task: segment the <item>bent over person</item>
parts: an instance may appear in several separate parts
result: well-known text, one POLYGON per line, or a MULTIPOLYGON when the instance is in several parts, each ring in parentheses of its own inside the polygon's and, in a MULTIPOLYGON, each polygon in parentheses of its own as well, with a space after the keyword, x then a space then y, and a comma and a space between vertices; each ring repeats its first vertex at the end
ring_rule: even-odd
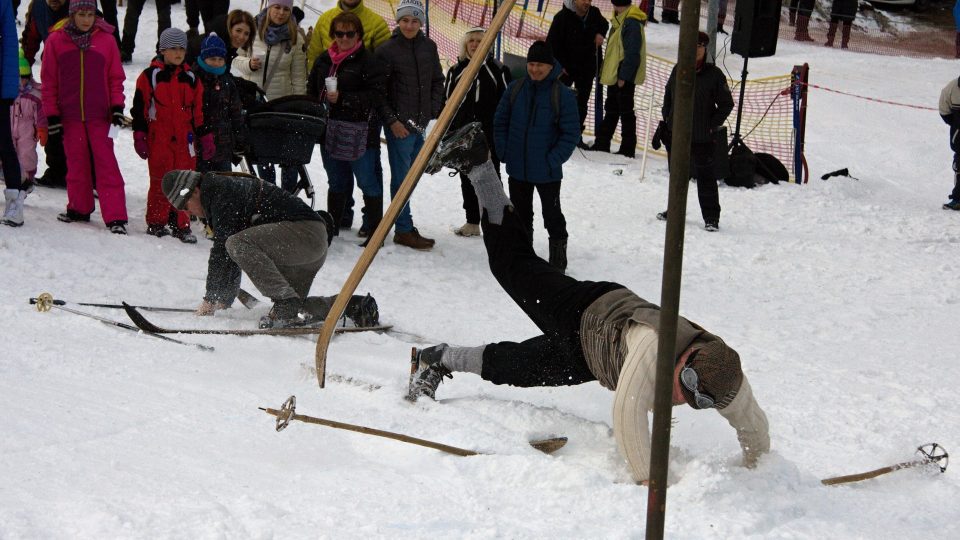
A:
MULTIPOLYGON (((208 315, 231 306, 239 291, 241 271, 245 272, 260 292, 273 301, 272 310, 260 320, 260 328, 299 326, 325 316, 336 297, 307 297, 314 278, 325 262, 330 234, 327 221, 300 199, 278 187, 253 176, 238 174, 199 173, 187 170, 174 170, 165 174, 162 182, 163 192, 174 207, 206 220, 214 232, 213 245, 210 252, 205 295, 195 314, 208 315)), ((345 312, 357 326, 373 326, 379 324, 377 307, 373 297, 353 296, 345 312)))
MULTIPOLYGON (((660 312, 659 307, 643 299, 618 283, 582 281, 567 276, 534 253, 524 226, 504 192, 490 162, 484 138, 479 130, 468 126, 450 137, 435 159, 444 165, 468 173, 483 209, 482 228, 491 271, 505 291, 544 333, 520 343, 502 342, 476 347, 452 347, 442 344, 420 350, 414 349, 407 400, 415 401, 422 396, 433 398, 440 381, 454 371, 472 372, 493 383, 525 387, 573 385, 595 380, 616 393, 613 414, 613 428, 619 449, 637 483, 649 479, 650 441, 646 415, 653 406, 660 312)), ((754 467, 760 455, 769 450, 768 423, 741 368, 739 354, 716 335, 681 317, 678 324, 676 365, 673 377, 673 405, 687 404, 696 409, 715 408, 735 428, 747 467, 754 467)))

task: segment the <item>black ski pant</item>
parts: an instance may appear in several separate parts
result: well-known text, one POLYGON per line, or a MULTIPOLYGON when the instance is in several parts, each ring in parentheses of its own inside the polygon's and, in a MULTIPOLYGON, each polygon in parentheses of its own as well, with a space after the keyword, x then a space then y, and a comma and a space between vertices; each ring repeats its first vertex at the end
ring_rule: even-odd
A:
POLYGON ((6 188, 19 190, 22 186, 21 170, 11 131, 10 118, 11 103, 5 103, 9 100, 4 100, 0 105, 0 160, 2 160, 2 169, 6 188))
MULTIPOLYGON (((221 15, 227 15, 230 7, 230 0, 185 0, 185 5, 186 17, 188 28, 199 28, 200 21, 202 20, 204 27, 204 33, 208 33, 215 30, 209 26, 215 18, 221 15)), ((224 40, 228 40, 228 36, 221 36, 224 40)))
POLYGON ((46 156, 46 163, 47 167, 43 175, 44 181, 47 183, 66 185, 67 166, 63 140, 62 130, 56 134, 48 135, 48 140, 44 149, 46 156))
MULTIPOLYGON (((698 198, 702 216, 705 223, 719 223, 721 209, 719 199, 718 183, 716 179, 715 164, 715 143, 711 142, 693 143, 691 147, 690 173, 692 178, 696 179, 698 198)), ((668 149, 668 164, 670 158, 668 149)))
POLYGON ((607 96, 604 105, 604 117, 597 131, 597 141, 608 146, 614 135, 618 122, 622 123, 621 130, 621 151, 630 150, 629 155, 633 155, 637 143, 636 124, 636 117, 634 107, 635 83, 627 82, 620 88, 616 84, 607 86, 607 96))
POLYGON ((569 75, 562 75, 560 78, 561 82, 569 87, 576 89, 576 95, 578 110, 580 121, 580 131, 583 132, 588 111, 588 105, 595 76, 594 74, 589 73, 577 77, 573 77, 569 75))
MULTIPOLYGON (((123 26, 123 30, 121 42, 121 51, 130 54, 134 53, 139 20, 141 14, 146 0, 128 0, 128 4, 123 26)), ((155 0, 158 19, 157 38, 166 29, 171 27, 171 0, 155 0)), ((229 40, 229 35, 225 37, 229 40)))
POLYGON ((533 193, 535 188, 539 195, 543 214, 544 225, 551 239, 562 239, 568 237, 565 218, 562 212, 560 200, 561 181, 546 183, 532 183, 509 178, 508 182, 510 199, 513 204, 520 222, 524 225, 528 239, 531 243, 533 236, 533 193))
POLYGON ((580 324, 583 313, 597 299, 610 291, 623 288, 619 283, 579 281, 567 275, 536 255, 525 233, 525 226, 515 209, 506 208, 501 225, 490 224, 485 212, 481 224, 491 271, 503 289, 537 326, 543 334, 519 343, 503 342, 489 344, 484 348, 481 374, 482 378, 495 384, 507 384, 523 387, 576 385, 596 379, 587 366, 580 339, 580 324))
POLYGON ((960 201, 960 152, 955 152, 953 162, 953 169, 955 173, 955 184, 953 189, 950 195, 950 199, 956 201, 960 201))

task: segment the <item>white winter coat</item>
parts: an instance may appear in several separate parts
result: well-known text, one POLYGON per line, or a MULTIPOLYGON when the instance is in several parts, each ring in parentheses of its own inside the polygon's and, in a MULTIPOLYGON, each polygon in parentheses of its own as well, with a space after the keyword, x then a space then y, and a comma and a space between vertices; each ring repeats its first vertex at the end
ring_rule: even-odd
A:
POLYGON ((254 82, 263 89, 268 100, 295 94, 305 94, 307 77, 306 54, 303 49, 303 37, 299 34, 297 43, 293 45, 288 41, 281 42, 268 48, 265 42, 257 37, 249 54, 241 48, 232 63, 232 71, 247 80, 254 82), (250 69, 249 58, 258 56, 264 59, 260 70, 254 71, 250 69))

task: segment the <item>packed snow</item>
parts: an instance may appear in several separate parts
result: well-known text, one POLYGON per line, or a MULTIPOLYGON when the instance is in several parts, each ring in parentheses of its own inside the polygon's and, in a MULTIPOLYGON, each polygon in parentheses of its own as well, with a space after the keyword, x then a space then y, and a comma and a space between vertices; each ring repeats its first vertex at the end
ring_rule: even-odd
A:
MULTIPOLYGON (((55 217, 66 205, 66 191, 39 187, 26 201, 25 227, 0 227, 0 311, 5 329, 0 370, 0 538, 635 538, 644 536, 647 488, 633 484, 610 431, 612 394, 595 383, 563 388, 527 389, 494 386, 473 375, 457 374, 438 388, 438 401, 405 402, 410 347, 444 342, 466 346, 532 337, 537 329, 500 289, 487 268, 482 240, 452 234, 464 219, 458 180, 443 172, 422 179, 411 201, 415 223, 437 246, 426 254, 386 242, 358 290, 375 295, 384 321, 402 332, 338 335, 330 345, 327 388, 319 390, 313 370, 315 339, 280 337, 174 336, 215 347, 215 353, 177 345, 56 310, 39 314, 26 301, 47 290, 59 299, 194 307, 202 298, 209 241, 193 245, 145 235, 146 164, 135 153, 127 130, 115 146, 126 181, 130 236, 111 235, 95 213, 91 224, 62 224, 55 217), (280 434, 260 407, 278 408, 289 395, 297 395, 299 413, 388 430, 488 453, 464 458, 380 438, 295 422, 280 434), (551 456, 527 446, 528 438, 569 436, 568 445, 551 456)), ((940 209, 953 183, 946 127, 932 110, 897 107, 811 88, 806 153, 812 174, 809 184, 721 190, 721 232, 704 232, 692 183, 688 205, 681 312, 736 347, 771 426, 772 450, 753 471, 742 468, 735 434, 716 412, 675 408, 665 533, 672 538, 960 538, 960 484, 956 473, 909 469, 847 486, 824 487, 819 480, 912 460, 916 446, 933 441, 960 452, 957 346, 960 213, 940 209), (820 181, 820 174, 844 167, 854 176, 820 181)), ((641 181, 641 161, 578 151, 566 166, 562 198, 569 229, 569 273, 577 278, 618 281, 654 302, 660 297, 664 226, 654 215, 666 207, 668 176, 665 160, 652 156, 641 181)), ((780 41, 776 57, 751 61, 751 77, 788 73, 794 64, 810 63, 811 82, 845 92, 934 108, 942 86, 957 76, 956 62, 858 54, 780 41)), ((353 229, 336 241, 311 293, 338 292, 362 252, 353 229)), ((163 326, 253 327, 270 305, 249 310, 238 305, 210 320, 186 314, 146 314, 163 326)), ((126 70, 128 105, 137 75, 148 63, 157 15, 149 4, 140 23, 139 46, 126 70)), ((653 54, 675 55, 678 27, 659 24, 646 29, 653 54)), ((317 153, 309 171, 324 202, 325 176, 317 153)), ((69 306, 123 322, 123 311, 69 306)), ((545 255, 547 236, 538 222, 534 247, 545 255)), ((742 60, 728 55, 725 67, 738 75, 742 60)), ((182 5, 175 5, 174 24, 185 25, 182 5)), ((259 3, 247 0, 231 4, 253 10, 259 3)))

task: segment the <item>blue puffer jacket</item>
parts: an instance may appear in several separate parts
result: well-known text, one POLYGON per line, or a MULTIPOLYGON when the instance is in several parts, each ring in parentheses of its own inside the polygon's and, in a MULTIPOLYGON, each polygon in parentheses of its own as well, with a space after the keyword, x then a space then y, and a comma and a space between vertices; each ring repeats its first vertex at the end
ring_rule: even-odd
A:
POLYGON ((502 96, 494 118, 494 135, 497 154, 506 165, 507 174, 511 179, 533 183, 548 183, 560 181, 563 177, 562 166, 571 156, 580 137, 579 115, 573 91, 560 83, 559 102, 559 122, 555 115, 552 99, 552 86, 562 70, 560 64, 555 64, 549 75, 542 81, 533 82, 527 77, 512 82, 502 96), (516 84, 523 85, 512 104, 510 99, 516 84))
POLYGON ((11 100, 15 99, 19 93, 19 71, 18 50, 19 46, 16 37, 16 30, 15 13, 10 2, 0 2, 0 97, 11 100))

